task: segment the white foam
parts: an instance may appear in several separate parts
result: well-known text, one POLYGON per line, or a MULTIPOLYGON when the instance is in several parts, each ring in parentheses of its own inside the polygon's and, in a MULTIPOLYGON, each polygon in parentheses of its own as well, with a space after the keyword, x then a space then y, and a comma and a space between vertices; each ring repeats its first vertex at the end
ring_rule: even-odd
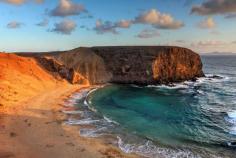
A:
POLYGON ((103 86, 99 86, 91 90, 87 93, 86 98, 92 93, 94 92, 100 88, 104 87, 103 86))
POLYGON ((178 83, 180 84, 174 83, 176 84, 168 85, 149 85, 146 87, 156 88, 171 89, 186 89, 190 87, 186 84, 184 83, 178 83))
POLYGON ((165 148, 158 147, 152 143, 153 142, 148 141, 145 143, 141 145, 132 144, 128 144, 124 143, 120 137, 118 135, 118 146, 123 152, 128 153, 135 153, 141 155, 145 157, 157 157, 174 158, 181 158, 185 157, 190 158, 201 158, 201 156, 200 155, 196 155, 191 152, 187 150, 177 150, 165 148))
POLYGON ((71 125, 88 125, 92 124, 96 122, 99 122, 101 120, 93 120, 90 118, 85 118, 87 119, 75 120, 69 120, 65 123, 71 125))
POLYGON ((227 113, 229 118, 236 119, 236 111, 231 111, 227 113))
POLYGON ((68 114, 73 114, 71 115, 76 114, 83 114, 83 112, 78 110, 72 111, 62 110, 63 113, 68 114))
POLYGON ((93 89, 86 93, 86 94, 83 104, 84 102, 84 106, 85 104, 91 111, 96 112, 98 111, 93 107, 91 106, 91 102, 92 101, 88 100, 88 96, 92 93, 99 89, 100 88, 104 86, 97 86, 97 87, 93 89))
POLYGON ((143 87, 138 85, 132 84, 131 85, 132 87, 139 88, 143 88, 143 87))
POLYGON ((88 106, 88 103, 86 99, 85 99, 83 103, 84 103, 84 105, 88 106))
POLYGON ((80 131, 80 135, 84 137, 98 137, 104 134, 100 133, 98 133, 104 131, 108 128, 104 127, 100 127, 102 128, 94 129, 81 129, 80 131))
POLYGON ((222 75, 207 74, 204 75, 207 77, 201 77, 197 78, 196 84, 207 83, 209 82, 214 83, 227 81, 231 78, 230 77, 222 75), (212 76, 216 76, 220 78, 215 78, 212 76))
POLYGON ((197 90, 198 93, 202 95, 206 94, 203 92, 205 91, 200 90, 197 90))
POLYGON ((227 116, 228 115, 225 119, 227 119, 225 120, 232 124, 230 128, 230 129, 229 133, 235 135, 236 135, 236 111, 229 111, 231 112, 227 112, 227 116))
POLYGON ((65 102, 65 106, 74 106, 75 105, 77 101, 81 100, 86 97, 86 96, 89 91, 89 89, 81 89, 83 90, 79 90, 81 91, 74 94, 69 98, 71 99, 69 99, 65 102))
POLYGON ((104 120, 105 120, 109 123, 113 123, 119 125, 119 123, 105 116, 103 116, 104 120))
POLYGON ((233 135, 236 135, 236 126, 235 126, 231 127, 231 128, 229 133, 233 135))

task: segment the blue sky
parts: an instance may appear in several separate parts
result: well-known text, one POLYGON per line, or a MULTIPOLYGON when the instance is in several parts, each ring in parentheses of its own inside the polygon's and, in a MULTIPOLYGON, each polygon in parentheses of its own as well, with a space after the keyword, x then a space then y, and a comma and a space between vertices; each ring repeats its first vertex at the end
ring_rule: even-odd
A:
POLYGON ((236 0, 137 0, 42 0, 0 0, 0 51, 42 51, 65 50, 83 46, 118 45, 175 45, 189 48, 200 53, 217 51, 222 52, 236 52, 236 17, 236 0))

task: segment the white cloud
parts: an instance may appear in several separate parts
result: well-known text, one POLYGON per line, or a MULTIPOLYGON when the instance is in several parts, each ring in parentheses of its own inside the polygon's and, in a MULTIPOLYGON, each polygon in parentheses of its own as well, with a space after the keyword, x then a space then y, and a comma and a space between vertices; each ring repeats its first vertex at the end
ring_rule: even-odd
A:
POLYGON ((210 18, 207 18, 202 21, 198 24, 198 27, 204 29, 211 29, 216 27, 216 24, 213 18, 209 17, 210 18))
POLYGON ((150 24, 156 28, 165 29, 178 29, 184 26, 183 22, 178 21, 173 18, 170 14, 162 13, 155 9, 151 9, 141 14, 135 18, 134 23, 149 24, 150 24))
POLYGON ((116 28, 115 26, 112 22, 108 21, 103 22, 102 20, 97 20, 96 23, 96 25, 94 29, 98 34, 110 33, 117 34, 118 32, 117 33, 116 28))
POLYGON ((75 22, 71 20, 63 20, 63 21, 59 23, 55 23, 54 26, 54 28, 50 31, 62 34, 69 35, 75 30, 77 26, 75 22))
POLYGON ((96 25, 94 29, 98 34, 99 34, 109 33, 118 34, 118 31, 115 29, 121 28, 126 29, 130 27, 132 23, 131 21, 127 20, 121 20, 117 22, 114 23, 110 21, 107 21, 103 22, 103 21, 99 19, 99 20, 96 21, 96 25))
POLYGON ((115 24, 116 27, 125 28, 129 28, 132 24, 132 22, 128 20, 121 20, 115 24))

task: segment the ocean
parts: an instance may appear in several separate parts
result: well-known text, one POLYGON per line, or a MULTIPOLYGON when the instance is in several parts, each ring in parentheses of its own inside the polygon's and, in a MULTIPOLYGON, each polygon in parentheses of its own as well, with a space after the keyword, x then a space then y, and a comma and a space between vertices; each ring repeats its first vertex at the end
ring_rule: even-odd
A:
POLYGON ((86 137, 98 137, 102 139, 111 138, 112 143, 121 149, 124 153, 135 153, 147 157, 180 158, 186 157, 190 158, 207 157, 235 157, 236 153, 236 56, 205 55, 200 57, 202 58, 204 72, 207 77, 198 78, 196 82, 189 81, 168 85, 150 85, 146 86, 128 85, 120 85, 112 84, 92 89, 85 89, 80 92, 73 95, 71 99, 67 102, 68 106, 75 106, 79 110, 73 111, 65 111, 68 115, 68 119, 64 124, 71 125, 76 125, 80 126, 80 135, 86 137), (86 125, 92 125, 90 128, 86 125), (78 114, 80 118, 76 117, 78 114))

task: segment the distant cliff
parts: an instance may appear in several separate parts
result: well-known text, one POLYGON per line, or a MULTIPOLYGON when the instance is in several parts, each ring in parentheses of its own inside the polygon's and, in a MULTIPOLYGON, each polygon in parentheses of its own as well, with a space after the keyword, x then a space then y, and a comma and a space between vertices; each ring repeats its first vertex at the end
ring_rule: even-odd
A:
POLYGON ((137 84, 166 84, 174 82, 178 82, 188 80, 193 80, 197 77, 204 76, 202 69, 202 65, 201 60, 199 55, 188 49, 179 47, 159 46, 119 46, 115 47, 103 47, 81 48, 74 49, 69 51, 40 54, 40 56, 50 56, 64 65, 78 73, 88 80, 90 84, 117 83, 126 84, 130 83, 137 84))

